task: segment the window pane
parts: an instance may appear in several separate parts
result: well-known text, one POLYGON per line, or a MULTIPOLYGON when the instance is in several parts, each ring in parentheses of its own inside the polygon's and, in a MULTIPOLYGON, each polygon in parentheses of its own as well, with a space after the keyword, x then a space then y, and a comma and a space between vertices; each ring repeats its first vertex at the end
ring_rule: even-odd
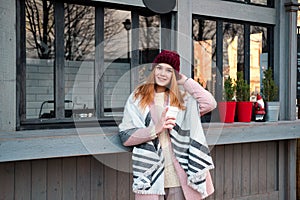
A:
POLYGON ((259 93, 261 90, 261 84, 263 72, 264 69, 267 69, 269 61, 268 62, 270 52, 269 45, 267 29, 266 27, 256 26, 250 26, 250 91, 252 92, 259 93))
POLYGON ((54 117, 53 110, 53 99, 54 101, 53 88, 54 50, 54 11, 52 2, 40 0, 25 0, 26 18, 26 118, 38 118, 40 113, 42 118, 54 117))
POLYGON ((268 7, 272 7, 274 4, 274 0, 226 0, 226 1, 241 2, 254 4, 268 6, 268 7))
POLYGON ((146 77, 150 74, 152 68, 151 64, 155 57, 159 52, 160 48, 160 16, 158 15, 146 16, 140 15, 139 18, 139 56, 140 56, 139 60, 138 77, 138 84, 140 84, 145 81, 146 77))
MULTIPOLYGON (((300 12, 298 10, 297 15, 297 27, 299 27, 300 25, 300 12)), ((300 0, 299 1, 298 2, 300 3, 300 2, 299 2, 300 0)), ((299 34, 299 33, 298 32, 298 34, 299 34)))
POLYGON ((104 106, 105 116, 111 116, 114 111, 114 116, 122 114, 122 110, 130 93, 131 73, 131 67, 130 63, 131 49, 130 45, 131 41, 131 14, 129 11, 125 11, 112 9, 105 9, 104 16, 104 56, 105 60, 104 83, 104 106))
POLYGON ((64 75, 65 81, 65 117, 84 118, 94 116, 94 66, 95 44, 95 11, 94 7, 69 4, 64 4, 65 16, 64 41, 65 61, 64 75))
POLYGON ((140 59, 140 64, 147 63, 152 63, 152 62, 157 54, 158 54, 160 46, 160 18, 157 14, 153 16, 139 16, 139 28, 140 26, 139 33, 139 49, 141 58, 140 59))
POLYGON ((268 0, 250 0, 251 3, 263 5, 268 5, 268 0))
POLYGON ((224 0, 227 1, 240 2, 249 2, 249 0, 224 0))
POLYGON ((193 19, 193 33, 194 55, 194 79, 205 88, 215 95, 216 73, 216 21, 197 19, 193 19))
POLYGON ((223 34, 224 32, 223 39, 223 77, 226 78, 229 76, 234 79, 236 79, 236 75, 237 71, 243 71, 244 69, 244 26, 240 24, 229 23, 225 22, 223 25, 223 34))

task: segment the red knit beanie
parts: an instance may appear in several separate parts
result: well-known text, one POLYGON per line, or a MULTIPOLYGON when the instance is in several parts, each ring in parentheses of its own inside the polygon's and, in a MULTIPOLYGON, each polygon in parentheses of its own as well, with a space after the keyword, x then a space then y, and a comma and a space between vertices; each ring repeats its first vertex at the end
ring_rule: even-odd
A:
POLYGON ((160 63, 164 63, 168 64, 174 68, 177 81, 179 79, 180 79, 179 73, 180 69, 180 57, 179 55, 176 51, 164 50, 162 52, 157 55, 153 61, 152 66, 153 67, 160 63))

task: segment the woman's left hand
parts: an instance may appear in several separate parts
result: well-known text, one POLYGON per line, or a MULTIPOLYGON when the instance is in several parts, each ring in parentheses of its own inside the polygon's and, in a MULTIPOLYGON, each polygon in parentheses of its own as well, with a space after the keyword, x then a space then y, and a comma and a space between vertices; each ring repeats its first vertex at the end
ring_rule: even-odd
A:
POLYGON ((187 78, 188 77, 183 74, 178 74, 180 75, 180 79, 178 80, 177 81, 178 85, 183 85, 185 82, 187 78))

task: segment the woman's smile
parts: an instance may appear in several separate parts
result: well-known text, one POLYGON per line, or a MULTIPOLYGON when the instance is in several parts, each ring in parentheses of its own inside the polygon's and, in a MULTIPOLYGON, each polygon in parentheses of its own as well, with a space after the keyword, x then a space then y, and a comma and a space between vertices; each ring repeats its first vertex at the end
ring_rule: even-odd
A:
POLYGON ((157 76, 158 80, 163 81, 167 81, 168 79, 164 77, 158 77, 157 76))

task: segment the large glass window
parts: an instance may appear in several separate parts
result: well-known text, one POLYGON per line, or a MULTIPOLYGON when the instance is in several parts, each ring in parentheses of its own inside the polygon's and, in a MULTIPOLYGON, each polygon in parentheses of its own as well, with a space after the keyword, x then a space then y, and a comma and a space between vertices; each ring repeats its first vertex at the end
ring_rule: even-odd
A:
MULTIPOLYGON (((74 121, 86 122, 93 120, 97 120, 105 124, 114 124, 122 116, 123 108, 129 95, 135 86, 132 79, 138 79, 139 83, 149 74, 149 65, 161 47, 162 40, 161 21, 161 16, 152 13, 137 11, 123 10, 103 7, 102 3, 93 4, 87 3, 78 4, 60 1, 28 0, 20 1, 21 14, 18 18, 21 30, 18 38, 19 42, 20 65, 18 67, 19 89, 19 127, 26 128, 45 127, 74 126, 74 121), (132 70, 133 66, 139 70, 132 70)), ((171 29, 169 21, 174 15, 164 15, 164 28, 171 29)))
POLYGON ((212 19, 199 16, 193 16, 193 36, 194 74, 194 79, 196 80, 214 94, 218 101, 222 100, 224 79, 230 77, 236 81, 238 71, 242 71, 245 79, 250 85, 250 92, 254 94, 260 93, 261 91, 262 78, 263 70, 273 66, 273 54, 272 41, 273 30, 272 26, 260 25, 252 25, 251 23, 241 22, 231 22, 219 19, 212 20, 212 19))

